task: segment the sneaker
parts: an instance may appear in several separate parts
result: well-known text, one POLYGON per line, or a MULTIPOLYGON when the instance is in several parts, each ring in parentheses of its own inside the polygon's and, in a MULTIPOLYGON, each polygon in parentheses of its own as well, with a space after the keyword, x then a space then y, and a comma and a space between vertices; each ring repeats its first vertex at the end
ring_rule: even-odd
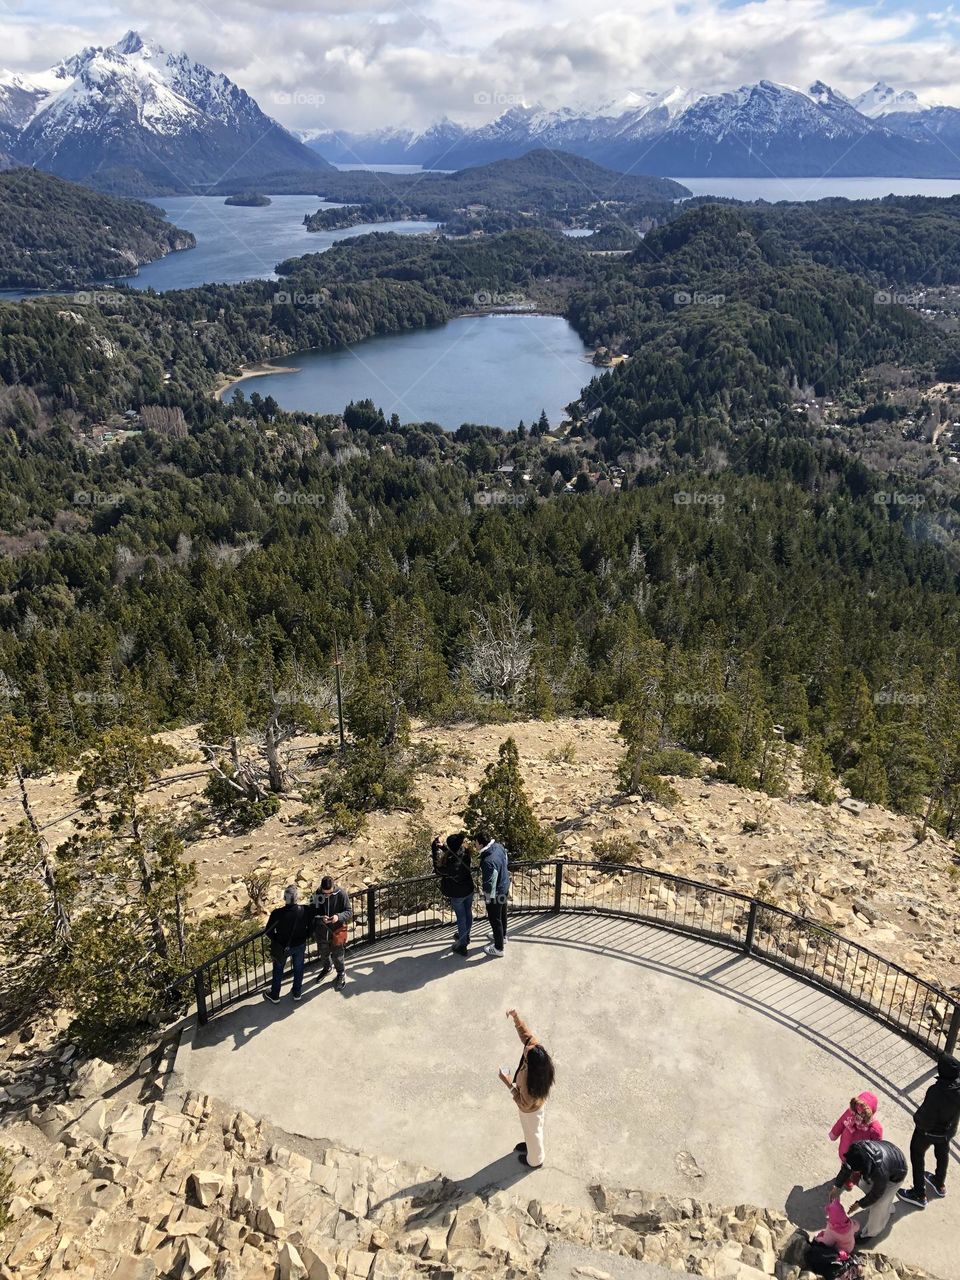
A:
POLYGON ((344 988, 346 980, 344 974, 338 974, 333 985, 333 990, 339 991, 344 988))
POLYGON ((302 1001, 302 994, 293 994, 292 999, 296 1002, 302 1001))
POLYGON ((499 949, 492 943, 484 947, 484 954, 490 957, 502 958, 504 954, 503 950, 499 949))
POLYGON ((263 993, 263 999, 275 1005, 280 1003, 279 998, 272 995, 268 993, 263 993))
POLYGON ((323 968, 320 971, 317 975, 317 982, 321 981, 329 974, 332 966, 328 965, 323 968))
POLYGON ((937 1183, 933 1175, 929 1173, 925 1173, 925 1179, 928 1189, 938 1198, 946 1198, 946 1187, 937 1183))
POLYGON ((525 1155, 527 1151, 527 1146, 526 1142, 520 1142, 514 1148, 515 1152, 524 1154, 525 1155))
POLYGON ((917 1194, 915 1190, 911 1189, 900 1189, 897 1194, 900 1200, 913 1206, 922 1209, 926 1207, 927 1203, 925 1194, 917 1194))

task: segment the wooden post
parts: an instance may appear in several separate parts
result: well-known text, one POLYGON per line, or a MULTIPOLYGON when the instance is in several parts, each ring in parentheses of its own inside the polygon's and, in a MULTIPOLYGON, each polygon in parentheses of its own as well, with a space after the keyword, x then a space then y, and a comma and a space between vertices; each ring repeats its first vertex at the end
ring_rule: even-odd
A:
POLYGON ((341 753, 345 750, 345 743, 341 678, 341 663, 337 631, 334 635, 335 657, 335 674, 339 736, 339 749, 341 753))

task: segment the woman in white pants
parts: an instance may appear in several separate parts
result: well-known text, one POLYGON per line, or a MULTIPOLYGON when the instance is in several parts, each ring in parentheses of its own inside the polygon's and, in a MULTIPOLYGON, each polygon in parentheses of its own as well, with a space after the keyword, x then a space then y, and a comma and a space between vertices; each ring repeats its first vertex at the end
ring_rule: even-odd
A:
POLYGON ((545 1048, 538 1042, 515 1009, 510 1009, 506 1016, 512 1019, 523 1046, 522 1058, 512 1078, 502 1068, 498 1076, 509 1089, 519 1111, 524 1140, 515 1147, 521 1164, 533 1168, 540 1167, 544 1161, 544 1120, 545 1104, 555 1077, 554 1065, 545 1048))

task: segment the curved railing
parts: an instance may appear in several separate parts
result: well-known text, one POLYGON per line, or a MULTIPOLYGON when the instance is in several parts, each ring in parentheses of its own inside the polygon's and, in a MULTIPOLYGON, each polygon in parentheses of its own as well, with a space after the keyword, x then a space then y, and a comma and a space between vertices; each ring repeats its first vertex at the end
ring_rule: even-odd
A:
MULTIPOLYGON (((736 950, 788 972, 854 1006, 931 1053, 954 1052, 960 1033, 960 1002, 945 991, 817 923, 743 894, 640 866, 560 860, 518 864, 511 868, 510 916, 573 913, 620 917, 693 936, 736 950)), ((454 918, 435 876, 430 876, 369 886, 350 895, 353 912, 348 948, 356 949, 395 935, 450 926, 454 918)), ((261 930, 213 957, 183 979, 183 985, 192 977, 198 1020, 201 1024, 232 1003, 261 990, 269 984, 272 965, 267 939, 261 930)), ((308 963, 316 962, 315 943, 310 941, 308 963)))

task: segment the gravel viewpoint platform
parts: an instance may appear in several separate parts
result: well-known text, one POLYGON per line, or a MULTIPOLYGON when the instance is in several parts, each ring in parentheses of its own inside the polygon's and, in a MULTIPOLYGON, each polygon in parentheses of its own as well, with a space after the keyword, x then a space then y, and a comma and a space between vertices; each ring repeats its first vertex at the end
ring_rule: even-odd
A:
MULTIPOLYGON (((291 1001, 288 979, 279 1006, 255 998, 215 1018, 181 1046, 175 1069, 181 1086, 210 1093, 297 1133, 424 1163, 470 1186, 515 1186, 518 1194, 575 1205, 590 1204, 588 1186, 598 1182, 691 1195, 717 1203, 748 1203, 785 1210, 797 1225, 819 1229, 830 1182, 839 1166, 827 1132, 853 1093, 868 1086, 879 1095, 886 1136, 907 1150, 914 1108, 933 1077, 932 1059, 864 1015, 768 966, 710 944, 628 921, 562 915, 517 920, 504 959, 487 959, 477 944, 466 959, 450 954, 448 929, 385 942, 352 956, 343 993, 308 974, 301 1003, 291 1001), (546 1118, 547 1163, 540 1171, 523 1170, 511 1150, 521 1136, 516 1110, 497 1075, 498 1066, 515 1067, 520 1046, 504 1010, 515 1005, 554 1055, 558 1078, 546 1118)), ((901 1205, 877 1246, 946 1280, 960 1280, 960 1164, 954 1164, 949 1197, 920 1212, 901 1205)), ((475 934, 476 943, 487 941, 485 923, 475 934)))

